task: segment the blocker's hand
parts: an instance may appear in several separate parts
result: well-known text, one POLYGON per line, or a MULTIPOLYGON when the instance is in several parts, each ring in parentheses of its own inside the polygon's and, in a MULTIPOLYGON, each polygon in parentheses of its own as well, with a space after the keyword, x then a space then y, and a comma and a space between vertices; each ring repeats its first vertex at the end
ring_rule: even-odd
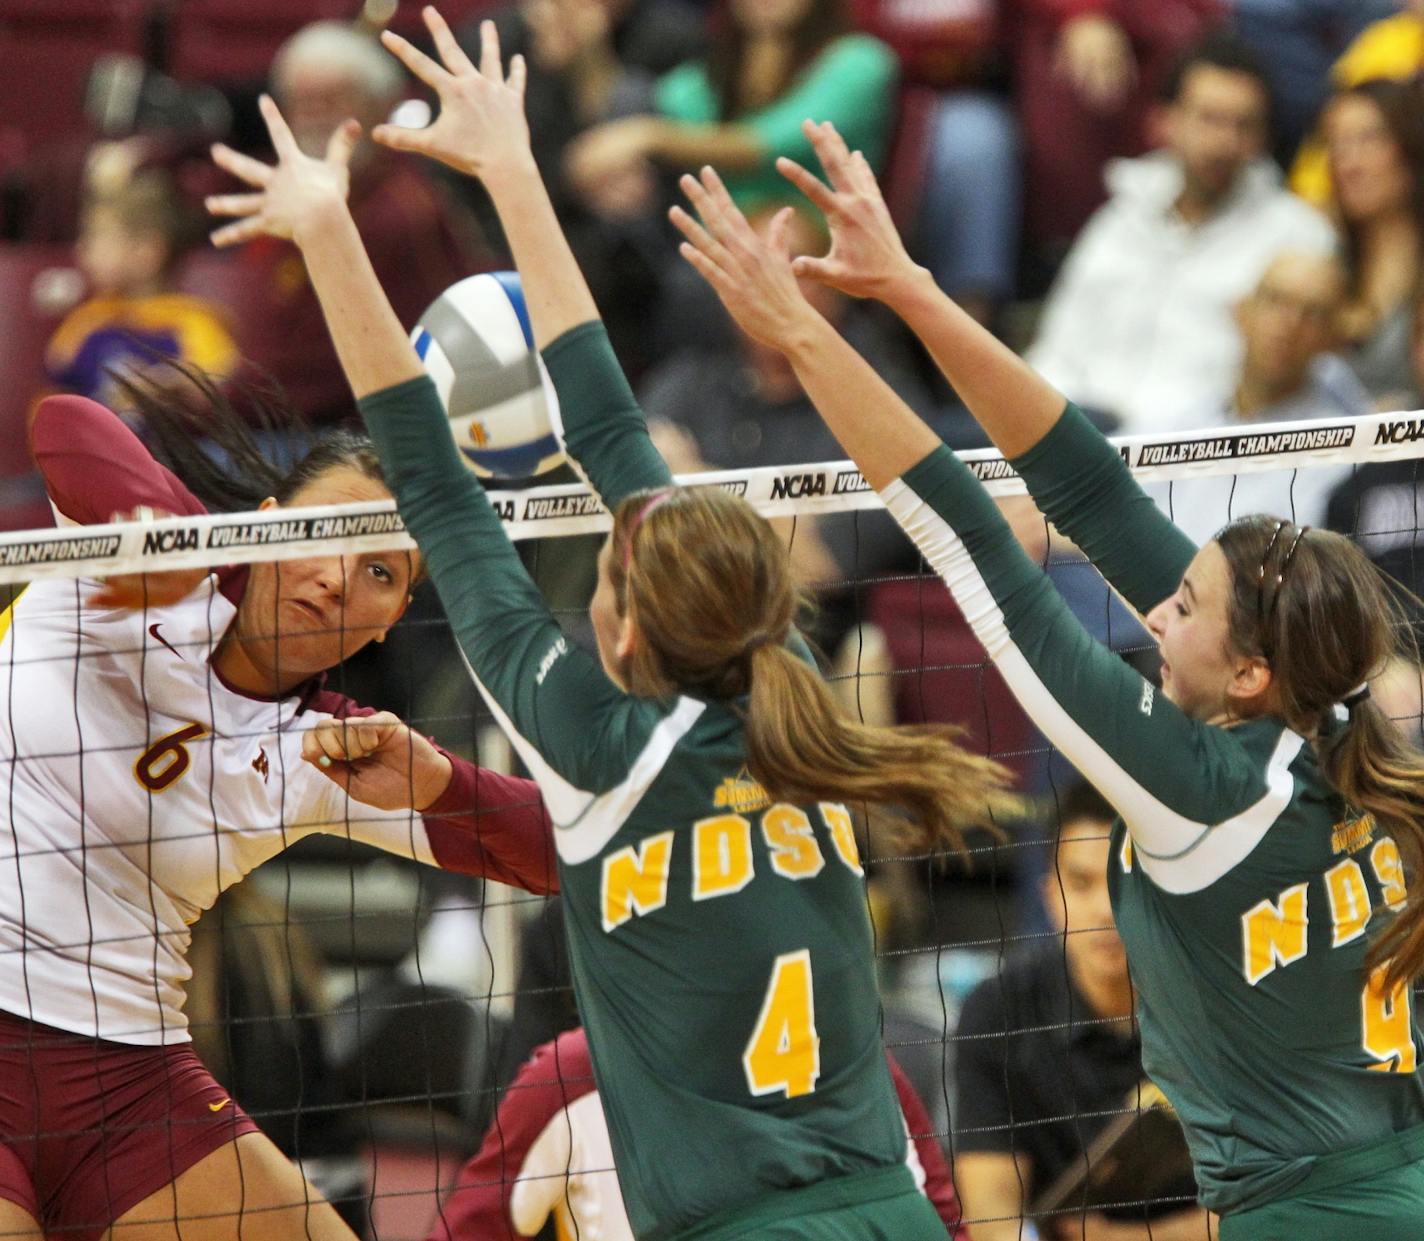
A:
POLYGON ((319 160, 303 153, 275 102, 264 94, 259 103, 278 160, 274 167, 217 143, 211 151, 214 163, 255 189, 250 193, 210 196, 205 204, 212 215, 241 217, 236 222, 215 230, 211 239, 219 247, 236 245, 264 235, 300 242, 303 228, 318 227, 325 212, 334 204, 344 204, 349 188, 349 164, 361 128, 355 120, 347 120, 332 133, 324 157, 319 160))
POLYGON ((825 257, 798 257, 793 267, 797 276, 818 281, 854 297, 877 297, 898 281, 918 270, 903 244, 871 168, 861 152, 851 152, 831 122, 815 123, 807 120, 802 127, 814 148, 829 185, 792 159, 782 157, 777 160, 777 169, 823 212, 831 233, 832 245, 825 257))
POLYGON ((764 237, 758 235, 731 198, 716 171, 706 166, 698 178, 685 174, 678 183, 697 212, 700 222, 679 207, 670 208, 669 217, 686 239, 680 246, 680 253, 708 281, 736 323, 755 340, 777 350, 789 351, 801 330, 824 322, 802 293, 792 268, 786 234, 791 208, 785 208, 774 217, 764 237))
POLYGON ((429 6, 422 11, 442 63, 436 63, 396 33, 384 31, 382 43, 420 80, 436 93, 440 105, 438 118, 425 129, 409 129, 387 124, 376 127, 372 137, 389 148, 426 155, 464 173, 484 179, 508 167, 519 167, 531 159, 529 132, 524 112, 526 65, 522 55, 512 57, 507 77, 503 70, 497 31, 492 21, 481 22, 481 62, 477 69, 461 48, 443 18, 429 6))
POLYGON ((388 711, 372 715, 324 721, 303 736, 302 757, 357 800, 382 809, 426 809, 446 790, 453 773, 452 764, 430 741, 388 711))

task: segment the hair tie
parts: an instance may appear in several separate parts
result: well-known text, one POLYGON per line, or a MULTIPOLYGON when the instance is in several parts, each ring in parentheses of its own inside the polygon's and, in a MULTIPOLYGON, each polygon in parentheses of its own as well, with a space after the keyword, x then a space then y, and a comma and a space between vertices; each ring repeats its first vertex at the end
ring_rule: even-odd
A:
POLYGON ((669 487, 664 489, 647 500, 634 516, 629 524, 629 528, 624 540, 622 560, 625 573, 631 565, 633 540, 641 526, 652 513, 676 494, 676 488, 669 487))
POLYGON ((1347 710, 1351 710, 1366 700, 1371 696, 1370 686, 1367 680, 1351 691, 1341 699, 1341 703, 1347 710))
POLYGON ((1332 714, 1337 723, 1346 724, 1353 718, 1354 709, 1370 697, 1370 687, 1368 681, 1362 683, 1347 693, 1332 708, 1332 714))
POLYGON ((775 635, 763 630, 753 634, 743 646, 743 658, 749 658, 760 648, 772 645, 780 645, 780 641, 775 635))

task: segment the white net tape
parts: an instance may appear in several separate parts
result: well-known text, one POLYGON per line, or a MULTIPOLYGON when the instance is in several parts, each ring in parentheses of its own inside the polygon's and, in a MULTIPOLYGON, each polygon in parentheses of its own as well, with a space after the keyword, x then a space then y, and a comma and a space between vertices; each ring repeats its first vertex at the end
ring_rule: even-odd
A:
MULTIPOLYGON (((390 501, 87 526, 0 535, 0 585, 52 577, 71 578, 329 555, 414 547, 390 501)), ((1358 465, 1414 458, 1424 454, 1424 413, 1391 413, 1351 419, 1265 424, 1253 427, 1113 438, 1135 476, 1144 482, 1332 465, 1358 465)), ((879 508, 880 500, 851 462, 838 462, 713 472, 679 479, 688 484, 722 487, 742 495, 767 517, 825 514, 879 508)), ((569 484, 490 493, 511 538, 518 540, 607 531, 610 517, 586 484, 569 484)), ((1023 494, 1024 485, 997 451, 986 449, 960 453, 994 495, 1023 494)))

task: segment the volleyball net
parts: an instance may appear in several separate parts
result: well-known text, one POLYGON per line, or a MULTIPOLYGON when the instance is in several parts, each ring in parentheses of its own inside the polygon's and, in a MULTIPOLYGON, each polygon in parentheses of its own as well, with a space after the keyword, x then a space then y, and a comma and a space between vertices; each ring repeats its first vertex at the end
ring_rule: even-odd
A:
MULTIPOLYGON (((1023 1154, 1024 1238, 1095 1210, 1142 1221, 1190 1205, 1183 1150, 1169 1111, 1129 1065, 1120 1079, 1034 1110, 1034 1083, 1013 1081, 1035 1057, 1064 1056, 1059 1075, 1095 1056, 1133 1056, 1131 1020, 1067 1002, 1017 1026, 1001 1005, 971 1030, 960 1025, 966 1002, 983 982, 1009 978, 1034 953, 1069 976, 1076 945, 1112 932, 1075 910, 1058 836, 1065 814, 1082 812, 1076 776, 1024 717, 943 586, 924 567, 849 461, 700 474, 679 481, 733 491, 780 525, 817 606, 805 623, 847 708, 868 721, 957 723, 971 746, 1008 764, 1036 811, 997 839, 971 835, 968 855, 905 856, 873 808, 857 822, 881 970, 887 1045, 927 1108, 929 1137, 949 1155, 1023 1154)), ((196 1050, 226 1090, 336 1204, 357 1235, 395 1241, 486 1235, 460 1194, 482 1196, 490 1181, 553 1184, 548 1195, 526 1194, 524 1222, 535 1236, 543 1208, 551 1236, 593 1236, 564 1180, 612 1175, 570 1139, 558 1167, 513 1153, 451 1187, 495 1120, 501 1100, 547 1095, 536 1078, 509 1085, 534 1049, 576 1023, 557 901, 371 848, 340 831, 311 834, 225 891, 193 927, 185 1010, 196 1050)), ((1424 415, 1400 414, 1114 439, 1130 469, 1198 543, 1234 518, 1259 511, 1344 532, 1412 591, 1424 581, 1419 514, 1424 415)), ((0 604, 31 583, 412 549, 391 503, 171 518, 0 535, 0 604)), ((471 684, 428 582, 388 640, 332 671, 328 686, 370 706, 393 711, 458 756, 518 774, 517 761, 471 684)), ((491 491, 491 501, 573 640, 590 642, 586 613, 598 541, 611 519, 586 486, 577 483, 491 491)), ((1136 618, 1074 550, 1051 535, 1003 457, 986 449, 962 453, 1087 628, 1150 676, 1156 647, 1136 618)), ((22 609, 7 614, 0 678, 11 728, 7 781, 13 811, 18 768, 57 757, 25 751, 13 730, 36 705, 14 699, 26 661, 63 658, 75 698, 42 709, 82 718, 92 677, 112 676, 111 651, 85 640, 86 621, 76 603, 62 657, 27 633, 22 609)), ((83 865, 71 891, 19 892, 0 949, 14 955, 26 938, 25 909, 58 900, 71 910, 69 957, 97 952, 83 865)), ((1403 653, 1374 690, 1411 736, 1421 734, 1421 672, 1403 653)), ((37 844, 12 833, 6 861, 23 885, 25 848, 80 854, 95 845, 77 828, 37 844)), ((122 845, 140 872, 154 854, 141 822, 122 845)), ((185 848, 215 850, 204 864, 222 870, 210 823, 196 824, 185 848)), ((145 701, 162 717, 164 685, 145 672, 145 701)), ((1072 838, 1105 853, 1105 822, 1072 838)), ((191 636, 141 630, 170 650, 191 636)), ((195 762, 187 779, 218 781, 216 768, 195 762)), ((967 1202, 966 1222, 1004 1222, 967 1202)), ((157 944, 163 876, 152 899, 157 944)))

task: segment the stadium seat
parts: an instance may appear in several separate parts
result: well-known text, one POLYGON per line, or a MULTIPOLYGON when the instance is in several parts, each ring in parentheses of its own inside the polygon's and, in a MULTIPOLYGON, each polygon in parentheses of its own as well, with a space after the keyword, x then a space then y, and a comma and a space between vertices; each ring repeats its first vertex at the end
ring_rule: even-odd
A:
MULTIPOLYGON (((307 23, 319 20, 352 21, 361 10, 360 0, 178 0, 172 19, 170 73, 181 80, 222 83, 252 82, 266 77, 273 57, 283 41, 307 23)), ((411 38, 428 42, 420 12, 427 0, 400 0, 388 25, 411 38)), ((438 7, 447 20, 454 26, 497 6, 497 0, 444 0, 438 7)))
POLYGON ((896 672, 897 718, 906 723, 945 722, 961 726, 967 731, 966 743, 973 749, 1001 760, 1022 778, 1027 769, 1036 733, 942 583, 936 579, 880 582, 871 589, 866 618, 881 628, 887 638, 896 672))
POLYGON ((249 82, 266 79, 273 57, 283 41, 304 25, 317 20, 350 20, 359 5, 352 0, 178 0, 171 19, 169 73, 180 80, 209 82, 219 84, 249 82))
POLYGON ((898 228, 907 235, 913 235, 917 223, 931 136, 931 125, 938 99, 936 91, 922 86, 906 86, 899 91, 896 119, 882 177, 885 199, 898 228))
MULTIPOLYGON (((465 22, 503 6, 503 0, 443 0, 437 6, 440 12, 452 27, 458 27, 465 22)), ((399 0, 397 11, 389 23, 390 28, 408 37, 429 40, 420 14, 428 0, 399 0)))
POLYGON ((179 274, 177 283, 181 291, 205 299, 222 307, 227 313, 230 330, 237 332, 243 323, 259 312, 264 300, 265 290, 241 250, 220 251, 202 245, 187 257, 179 274))
POLYGON ((0 247, 0 321, 6 328, 0 335, 0 373, 7 380, 0 390, 0 529, 11 530, 50 526, 52 521, 42 487, 30 459, 26 436, 27 410, 44 387, 43 358, 45 345, 67 306, 49 309, 42 295, 66 278, 52 275, 72 269, 72 252, 68 246, 30 245, 4 245, 0 247))
POLYGON ((112 51, 142 56, 154 0, 0 0, 0 137, 0 148, 19 142, 21 159, 44 151, 54 139, 73 136, 85 131, 84 94, 90 70, 96 57, 112 51))

